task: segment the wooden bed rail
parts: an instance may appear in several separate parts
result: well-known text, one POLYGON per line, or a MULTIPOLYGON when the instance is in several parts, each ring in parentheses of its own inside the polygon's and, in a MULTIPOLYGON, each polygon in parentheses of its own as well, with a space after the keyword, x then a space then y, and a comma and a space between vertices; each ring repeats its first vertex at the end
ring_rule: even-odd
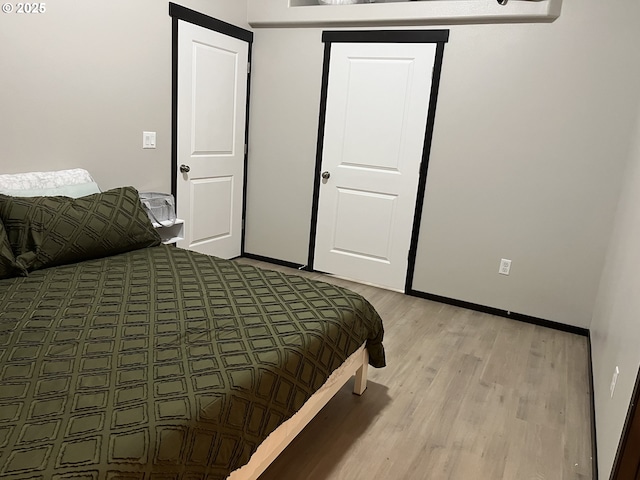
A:
POLYGON ((295 415, 281 425, 260 445, 247 464, 231 473, 226 480, 256 480, 317 414, 350 379, 355 375, 355 383, 353 393, 361 396, 366 388, 369 356, 364 344, 353 354, 335 371, 331 375, 325 383, 303 406, 295 415))

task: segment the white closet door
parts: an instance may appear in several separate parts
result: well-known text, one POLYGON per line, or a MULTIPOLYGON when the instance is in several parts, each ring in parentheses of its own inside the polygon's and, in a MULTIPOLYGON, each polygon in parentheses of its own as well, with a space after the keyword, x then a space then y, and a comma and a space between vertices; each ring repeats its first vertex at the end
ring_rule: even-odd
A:
POLYGON ((436 45, 431 43, 334 43, 331 48, 322 165, 322 178, 319 195, 317 229, 313 269, 404 292, 416 202, 417 189, 425 135, 436 45))

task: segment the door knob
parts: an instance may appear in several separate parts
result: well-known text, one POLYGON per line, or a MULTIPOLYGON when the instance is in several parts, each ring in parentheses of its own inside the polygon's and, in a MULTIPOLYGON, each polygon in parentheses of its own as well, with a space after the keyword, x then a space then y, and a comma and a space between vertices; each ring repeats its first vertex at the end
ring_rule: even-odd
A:
POLYGON ((189 173, 190 171, 190 167, 187 165, 182 164, 180 167, 180 172, 183 173, 189 173))
POLYGON ((330 178, 331 175, 330 172, 326 171, 321 174, 321 177, 326 180, 330 178))

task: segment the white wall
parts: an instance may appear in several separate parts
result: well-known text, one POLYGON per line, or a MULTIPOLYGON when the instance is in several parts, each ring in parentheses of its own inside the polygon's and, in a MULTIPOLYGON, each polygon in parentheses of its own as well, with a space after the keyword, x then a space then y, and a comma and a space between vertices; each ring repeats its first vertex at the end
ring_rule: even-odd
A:
POLYGON ((563 2, 563 14, 553 25, 478 26, 453 30, 445 55, 441 96, 436 123, 414 287, 419 290, 588 328, 628 147, 640 72, 638 56, 637 2, 568 1, 563 2), (500 258, 513 259, 510 277, 496 274, 500 258))
POLYGON ((320 29, 255 29, 254 35, 250 116, 248 184, 245 251, 278 259, 305 264, 308 250, 315 160, 322 70, 323 47, 320 29))
POLYGON ((617 214, 591 325, 596 422, 598 438, 598 461, 602 480, 608 478, 615 456, 640 364, 640 297, 638 293, 640 289, 640 215, 640 108, 639 110, 634 147, 625 177, 625 183, 617 214), (620 370, 613 398, 610 394, 609 388, 616 365, 620 370))
MULTIPOLYGON (((0 14, 0 172, 6 173, 75 167, 88 168, 103 189, 130 183, 142 190, 170 191, 171 69, 171 18, 168 13, 170 3, 156 0, 57 0, 47 3, 47 13, 35 15, 0 14), (142 132, 146 130, 157 131, 157 150, 142 150, 142 132)), ((246 2, 234 0, 184 0, 175 3, 246 28, 246 2)))
MULTIPOLYGON (((562 16, 552 24, 477 25, 451 26, 450 41, 446 46, 414 285, 414 289, 588 328, 625 165, 640 77, 638 56, 637 1, 623 0, 614 3, 591 0, 564 0, 562 16), (513 259, 511 276, 500 276, 496 271, 501 257, 513 259)), ((251 113, 247 252, 304 264, 307 257, 322 66, 321 29, 257 29, 254 56, 252 109, 251 113)))

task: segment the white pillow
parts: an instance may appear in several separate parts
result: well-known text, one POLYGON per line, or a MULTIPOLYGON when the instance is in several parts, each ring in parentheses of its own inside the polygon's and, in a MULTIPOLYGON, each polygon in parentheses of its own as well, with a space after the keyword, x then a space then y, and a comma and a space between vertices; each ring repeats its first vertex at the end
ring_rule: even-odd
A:
POLYGON ((71 169, 55 171, 22 173, 16 174, 6 174, 0 175, 0 189, 5 190, 24 190, 54 188, 64 186, 95 182, 87 170, 78 168, 79 169, 71 169))
POLYGON ((86 183, 58 186, 60 187, 20 189, 10 189, 0 188, 0 193, 3 194, 16 197, 30 197, 53 196, 63 196, 73 198, 77 198, 82 197, 96 193, 100 193, 100 190, 96 182, 87 182, 86 183))

